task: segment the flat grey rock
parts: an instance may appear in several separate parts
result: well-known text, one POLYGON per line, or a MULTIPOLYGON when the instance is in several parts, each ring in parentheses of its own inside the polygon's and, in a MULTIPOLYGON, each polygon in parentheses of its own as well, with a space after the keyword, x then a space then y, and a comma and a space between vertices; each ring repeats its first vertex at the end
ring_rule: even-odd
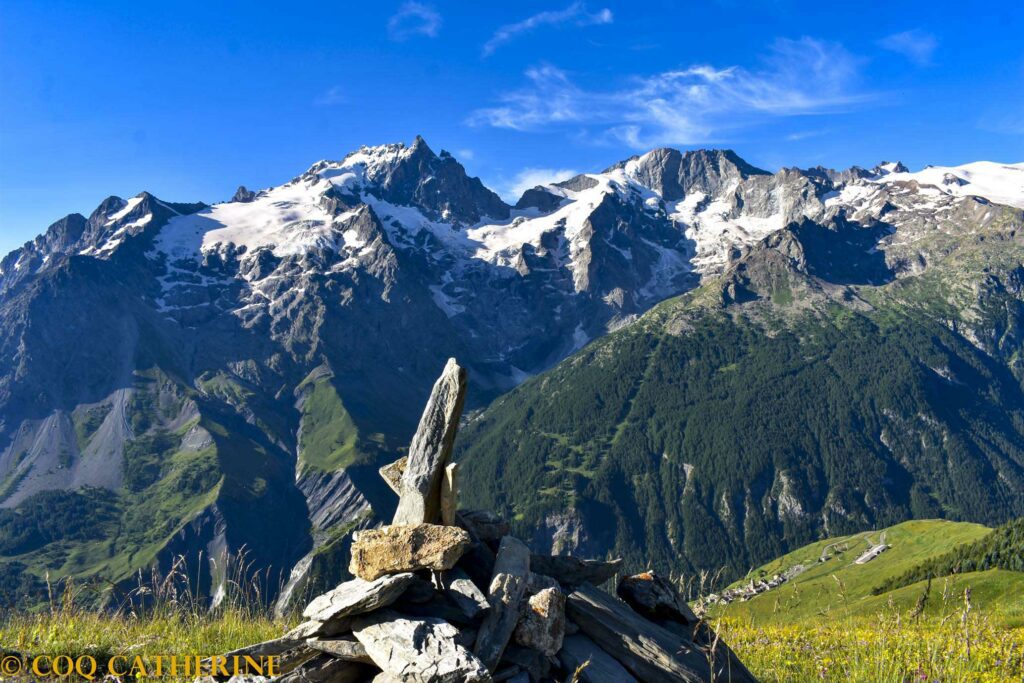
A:
POLYGON ((367 672, 367 667, 356 663, 335 658, 325 654, 321 653, 294 670, 275 679, 279 683, 355 683, 363 678, 367 672))
MULTIPOLYGON (((644 683, 705 683, 712 679, 711 670, 704 653, 672 633, 646 620, 635 612, 625 603, 585 583, 570 595, 567 602, 567 611, 582 632, 644 683)), ((751 679, 733 678, 734 683, 751 679)))
POLYGON ((513 634, 519 619, 530 571, 530 553, 525 544, 511 536, 506 536, 502 540, 496 557, 493 576, 488 591, 490 610, 481 625, 477 637, 474 651, 489 669, 494 670, 501 659, 504 651, 513 634))
POLYGON ((440 619, 428 618, 408 618, 389 609, 357 619, 353 633, 376 665, 388 675, 398 680, 419 683, 474 683, 491 681, 490 672, 478 658, 456 642, 459 632, 456 627, 440 619))
POLYGON ((637 679, 630 674, 618 661, 605 652, 586 636, 580 635, 572 635, 564 639, 562 648, 558 654, 558 659, 564 669, 572 673, 579 670, 579 680, 583 683, 638 683, 637 679))
POLYGON ((599 585, 614 577, 621 569, 622 559, 608 560, 596 560, 582 559, 571 556, 553 556, 536 554, 531 557, 531 568, 534 572, 554 578, 567 590, 571 590, 584 583, 599 585))
POLYGON ((333 638, 312 638, 306 641, 306 645, 313 650, 328 654, 336 658, 356 662, 371 664, 372 660, 361 643, 352 634, 333 638))
POLYGON ((456 567, 441 574, 441 582, 446 594, 451 601, 455 603, 464 614, 471 619, 476 619, 491 608, 485 595, 473 582, 467 573, 456 567))
POLYGON ((391 604, 417 579, 413 573, 400 573, 382 576, 372 581, 367 581, 358 578, 345 582, 328 592, 314 599, 304 610, 303 616, 311 620, 325 622, 348 616, 369 612, 391 604))

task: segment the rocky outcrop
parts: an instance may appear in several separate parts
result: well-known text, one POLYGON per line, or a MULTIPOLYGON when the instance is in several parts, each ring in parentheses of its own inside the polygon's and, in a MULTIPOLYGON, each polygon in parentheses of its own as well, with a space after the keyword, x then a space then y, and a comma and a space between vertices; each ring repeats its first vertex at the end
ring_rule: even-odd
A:
MULTIPOLYGON (((460 526, 426 524, 389 526, 361 532, 353 547, 353 572, 375 580, 353 579, 314 599, 302 614, 308 620, 278 639, 233 652, 230 656, 279 657, 284 681, 331 681, 453 683, 594 681, 599 683, 731 681, 746 683, 755 680, 722 643, 704 638, 708 628, 697 620, 670 583, 652 575, 629 576, 618 585, 627 602, 599 590, 587 581, 607 582, 619 571, 622 562, 533 555, 525 544, 508 534, 508 524, 488 513, 461 510, 453 516, 460 526), (676 618, 689 628, 673 629, 676 618)), ((464 386, 465 376, 452 386, 443 419, 423 420, 418 443, 440 444, 461 416, 461 402, 453 399, 464 386)), ((402 487, 402 494, 415 497, 417 509, 439 509, 441 487, 402 487)), ((409 455, 425 482, 445 470, 445 457, 422 458, 425 448, 409 455)), ((459 378, 451 362, 445 376, 459 378)))

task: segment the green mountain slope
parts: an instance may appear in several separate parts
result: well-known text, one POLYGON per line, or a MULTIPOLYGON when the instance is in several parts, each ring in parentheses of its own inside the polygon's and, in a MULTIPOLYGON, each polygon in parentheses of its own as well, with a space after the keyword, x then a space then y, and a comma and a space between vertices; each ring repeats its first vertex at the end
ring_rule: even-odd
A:
POLYGON ((914 520, 880 530, 830 538, 807 545, 755 569, 726 590, 735 590, 788 572, 791 576, 782 584, 746 599, 710 605, 712 614, 767 624, 809 623, 816 619, 867 618, 898 612, 907 617, 921 609, 924 616, 944 615, 963 607, 964 590, 970 586, 972 606, 1002 623, 1024 624, 1024 572, 991 569, 948 576, 935 575, 923 606, 918 604, 927 589, 927 581, 910 582, 891 590, 877 591, 909 570, 948 555, 952 549, 970 547, 992 537, 994 531, 981 525, 935 520, 914 520), (883 540, 888 548, 863 565, 856 562, 869 548, 883 540))
POLYGON ((956 573, 962 573, 1000 569, 1016 572, 1024 572, 1024 519, 1016 519, 1002 526, 975 542, 959 546, 938 557, 930 558, 898 576, 890 579, 879 585, 874 592, 879 594, 930 578, 947 576, 956 573))
POLYGON ((876 241, 884 231, 855 228, 838 219, 831 226, 794 225, 769 237, 732 266, 723 278, 660 305, 632 325, 601 340, 495 402, 462 433, 460 453, 470 504, 496 508, 517 520, 520 534, 539 528, 556 532, 556 545, 585 554, 622 554, 633 568, 649 563, 675 573, 726 568, 727 575, 742 576, 747 568, 819 538, 886 526, 911 518, 941 517, 994 524, 1024 513, 1024 397, 1021 360, 1023 307, 1021 212, 998 211, 983 235, 924 234, 915 245, 933 261, 921 274, 886 275, 876 241), (864 251, 839 256, 820 246, 843 240, 821 238, 823 230, 845 234, 864 251))

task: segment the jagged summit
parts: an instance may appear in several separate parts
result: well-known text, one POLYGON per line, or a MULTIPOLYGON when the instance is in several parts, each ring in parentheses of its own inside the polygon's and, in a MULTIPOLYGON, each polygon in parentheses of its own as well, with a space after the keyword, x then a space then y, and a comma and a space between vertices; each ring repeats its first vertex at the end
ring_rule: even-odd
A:
POLYGON ((486 188, 478 178, 468 176, 463 166, 450 154, 436 155, 421 136, 417 136, 410 146, 401 143, 362 148, 347 155, 339 163, 321 162, 310 169, 344 191, 366 192, 379 199, 403 206, 416 206, 432 219, 454 222, 463 225, 470 225, 487 218, 502 220, 508 217, 510 208, 497 194, 486 188))
MULTIPOLYGON (((83 486, 102 487, 123 507, 97 527, 114 543, 90 573, 138 569, 137 547, 152 548, 158 560, 199 549, 253 547, 258 565, 303 577, 334 565, 332 527, 367 524, 389 504, 362 472, 409 438, 436 370, 453 354, 463 359, 474 381, 473 408, 553 366, 608 332, 626 327, 661 301, 707 283, 716 307, 746 306, 741 300, 825 294, 839 306, 857 301, 847 288, 876 287, 933 270, 955 259, 957 245, 980 242, 1015 220, 1024 204, 1024 166, 985 162, 909 173, 894 165, 886 172, 784 169, 769 175, 727 150, 654 150, 608 168, 532 189, 512 209, 457 162, 418 139, 411 143, 362 148, 338 161, 321 161, 291 181, 212 205, 170 203, 147 193, 106 199, 87 217, 73 213, 0 262, 0 507, 18 507, 47 490, 71 496, 83 486), (268 539, 261 522, 278 519, 289 533, 268 539), (142 514, 129 501, 148 501, 142 514), (260 510, 260 524, 246 511, 260 510)), ((18 561, 52 568, 62 550, 45 547, 24 554, 18 561)))
POLYGON ((744 180, 754 175, 768 175, 770 174, 747 163, 731 150, 711 150, 703 149, 683 152, 670 148, 659 148, 615 164, 604 172, 609 173, 620 169, 640 184, 656 192, 668 201, 680 200, 692 190, 715 194, 732 181, 744 180))

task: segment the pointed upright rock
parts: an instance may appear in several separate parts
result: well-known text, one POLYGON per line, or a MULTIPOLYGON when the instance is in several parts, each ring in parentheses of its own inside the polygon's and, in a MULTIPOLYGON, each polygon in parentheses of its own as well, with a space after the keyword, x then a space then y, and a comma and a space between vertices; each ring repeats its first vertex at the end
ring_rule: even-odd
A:
POLYGON ((399 525, 410 525, 439 522, 441 509, 441 490, 444 471, 449 462, 466 394, 467 376, 465 369, 459 366, 455 359, 451 357, 435 384, 412 441, 399 487, 400 501, 392 524, 399 525))

